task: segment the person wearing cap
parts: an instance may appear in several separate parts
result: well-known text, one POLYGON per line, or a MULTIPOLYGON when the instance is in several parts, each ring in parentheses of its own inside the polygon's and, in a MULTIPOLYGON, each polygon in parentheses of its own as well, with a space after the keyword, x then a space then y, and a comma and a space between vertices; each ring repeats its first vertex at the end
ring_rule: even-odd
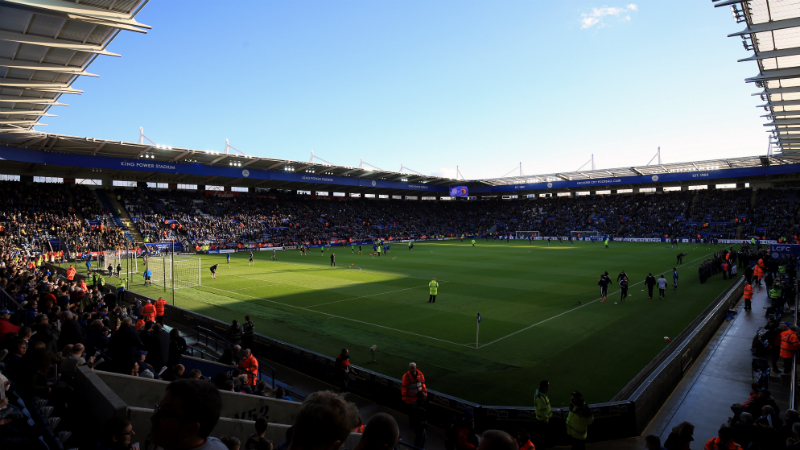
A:
POLYGON ((144 305, 142 309, 141 314, 145 320, 145 321, 154 322, 156 315, 156 310, 155 306, 151 303, 150 299, 146 299, 144 305))
POLYGON ((2 348, 4 344, 3 340, 8 333, 18 333, 20 327, 15 325, 10 322, 11 313, 8 309, 2 308, 4 309, 0 309, 0 348, 2 348))
POLYGON ((435 278, 433 278, 429 285, 430 292, 429 303, 435 303, 439 285, 435 278))
POLYGON ((152 378, 157 379, 159 379, 158 374, 154 368, 145 361, 148 352, 143 350, 136 351, 136 364, 138 367, 138 373, 140 377, 151 378, 148 374, 144 374, 145 371, 149 371, 153 374, 152 378))
POLYGON ((416 364, 413 362, 409 364, 409 370, 403 375, 401 391, 402 399, 406 404, 411 405, 417 399, 417 392, 423 392, 427 397, 427 391, 425 383, 425 378, 422 372, 417 369, 416 364))
POLYGON ((795 350, 800 347, 800 342, 795 332, 791 329, 791 325, 788 321, 781 324, 780 345, 780 357, 784 359, 784 373, 791 373, 792 359, 795 350))
POLYGON ((566 423, 567 434, 569 435, 574 450, 580 450, 585 449, 585 441, 587 438, 589 425, 593 424, 594 418, 591 409, 585 402, 580 391, 574 391, 572 395, 572 400, 569 407, 569 412, 566 423))

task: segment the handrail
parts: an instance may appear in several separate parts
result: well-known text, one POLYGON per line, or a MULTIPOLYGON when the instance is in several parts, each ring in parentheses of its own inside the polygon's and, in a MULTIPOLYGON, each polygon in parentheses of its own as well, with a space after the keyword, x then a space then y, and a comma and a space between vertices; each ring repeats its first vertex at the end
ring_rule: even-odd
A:
MULTIPOLYGON (((791 381, 790 390, 790 409, 795 409, 796 405, 796 398, 797 392, 796 388, 797 384, 797 351, 793 352, 792 361, 791 381)), ((800 296, 800 292, 798 292, 798 288, 800 288, 800 283, 798 283, 796 278, 796 291, 794 308, 795 314, 795 327, 798 323, 798 296, 800 296)))
POLYGON ((25 310, 21 304, 19 303, 9 294, 0 286, 0 308, 6 308, 15 312, 23 311, 23 313, 20 318, 26 327, 29 323, 25 310))
MULTIPOLYGON (((223 349, 232 348, 236 345, 213 331, 199 325, 195 325, 185 328, 179 329, 179 331, 194 330, 194 334, 188 336, 196 336, 195 341, 201 344, 201 330, 204 334, 205 340, 205 346, 209 347, 208 340, 210 334, 214 345, 214 350, 218 351, 221 340, 224 344, 223 349)), ((276 388, 275 368, 254 355, 258 363, 258 368, 257 379, 260 381, 262 377, 262 372, 265 376, 269 375, 272 380, 272 390, 276 388), (270 371, 262 370, 264 368, 268 368, 270 371)), ((196 349, 203 355, 205 354, 213 356, 200 349, 196 349)), ((217 360, 219 358, 212 358, 217 360)))

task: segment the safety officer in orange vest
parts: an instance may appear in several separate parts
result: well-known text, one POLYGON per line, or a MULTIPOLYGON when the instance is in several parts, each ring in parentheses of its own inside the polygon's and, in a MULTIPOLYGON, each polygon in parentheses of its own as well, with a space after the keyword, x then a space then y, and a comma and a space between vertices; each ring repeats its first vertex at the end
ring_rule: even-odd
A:
POLYGON ((788 321, 781 324, 780 345, 780 357, 784 359, 784 373, 791 373, 792 359, 794 352, 794 350, 800 347, 800 341, 795 332, 790 328, 791 324, 788 321))
POLYGON ((77 271, 76 270, 72 265, 70 265, 66 272, 67 276, 67 278, 69 281, 73 281, 77 271))
POLYGON ((135 325, 135 329, 138 333, 145 324, 144 318, 140 317, 139 317, 135 325))
POLYGON ((162 325, 164 324, 165 306, 168 302, 164 299, 160 297, 155 303, 156 317, 156 322, 162 325))
POLYGON ((524 429, 520 428, 517 433, 517 442, 519 450, 535 450, 535 446, 530 439, 530 434, 524 429))
POLYGON ((244 349, 244 355, 238 366, 242 373, 247 375, 248 385, 252 386, 256 385, 258 370, 258 362, 252 354, 250 349, 244 349))
POLYGON ((416 364, 413 362, 409 364, 409 370, 402 376, 402 386, 401 388, 402 400, 409 405, 413 404, 417 397, 417 392, 423 392, 427 397, 427 391, 425 383, 425 379, 423 373, 417 369, 416 364))
POLYGON ((761 286, 761 281, 764 277, 764 273, 763 269, 760 265, 756 265, 754 268, 754 274, 755 278, 756 286, 761 286))
POLYGON ((746 283, 744 289, 743 297, 745 302, 744 310, 750 311, 751 309, 751 303, 753 295, 753 290, 752 286, 748 283, 746 283))
POLYGON ((142 309, 141 316, 146 320, 144 321, 155 322, 156 310, 155 306, 151 303, 149 299, 147 299, 145 304, 142 309))

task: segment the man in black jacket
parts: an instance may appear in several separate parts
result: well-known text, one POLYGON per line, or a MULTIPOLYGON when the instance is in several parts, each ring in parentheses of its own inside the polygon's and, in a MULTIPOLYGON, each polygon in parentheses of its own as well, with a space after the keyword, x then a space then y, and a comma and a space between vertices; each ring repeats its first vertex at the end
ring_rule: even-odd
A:
POLYGON ((130 374, 134 363, 134 353, 144 347, 144 345, 133 327, 131 318, 127 317, 123 321, 118 331, 112 335, 109 345, 109 357, 113 359, 118 373, 130 374))
POLYGON ((86 338, 86 333, 82 326, 76 321, 74 316, 70 311, 66 311, 61 314, 60 319, 62 323, 61 326, 61 331, 57 343, 57 347, 60 349, 69 344, 76 344, 78 343, 85 344, 86 338))
POLYGON ((163 330, 160 324, 155 324, 153 327, 153 332, 145 343, 145 346, 148 353, 146 359, 149 364, 153 366, 157 374, 167 363, 169 352, 169 345, 170 341, 169 334, 163 330))
POLYGON ((653 298, 653 293, 654 287, 656 284, 656 278, 652 275, 651 271, 647 277, 646 276, 645 283, 648 289, 648 295, 650 300, 654 299, 653 298))

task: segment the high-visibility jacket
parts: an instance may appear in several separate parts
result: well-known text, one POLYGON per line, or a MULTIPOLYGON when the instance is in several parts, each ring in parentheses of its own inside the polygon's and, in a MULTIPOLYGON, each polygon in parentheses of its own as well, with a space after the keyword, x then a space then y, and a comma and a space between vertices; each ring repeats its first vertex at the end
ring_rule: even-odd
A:
POLYGON ((782 332, 780 336, 781 343, 780 348, 780 357, 785 358, 791 358, 794 350, 800 347, 800 341, 797 337, 795 332, 791 330, 787 330, 782 332))
POLYGON ((747 284, 744 289, 743 298, 751 300, 753 297, 753 289, 751 285, 747 284))
POLYGON ((159 298, 155 303, 156 316, 164 316, 165 312, 165 306, 167 302, 164 298, 159 298))
POLYGON ((778 287, 772 287, 774 288, 770 289, 769 294, 770 299, 778 299, 781 297, 782 293, 781 289, 778 287))
POLYGON ((242 373, 246 374, 248 379, 248 385, 255 385, 257 377, 258 369, 258 362, 254 356, 251 354, 241 360, 238 366, 242 373))
POLYGON ((437 295, 439 285, 437 281, 433 280, 429 283, 430 293, 430 295, 437 295))
POLYGON ((535 450, 535 445, 529 440, 523 445, 519 445, 519 450, 535 450))
POLYGON ((73 281, 77 271, 71 265, 67 270, 67 278, 69 281, 73 281))
POLYGON ((409 371, 404 374, 402 380, 402 385, 401 390, 402 400, 409 405, 413 403, 416 399, 418 391, 427 394, 427 390, 423 373, 418 368, 415 375, 409 371))
POLYGON ((547 423, 553 415, 549 398, 546 393, 541 392, 537 389, 534 397, 536 418, 538 421, 547 423))
POLYGON ((570 405, 570 410, 567 419, 566 426, 568 435, 576 439, 585 440, 587 437, 588 426, 592 424, 594 419, 593 415, 591 415, 591 411, 589 409, 589 417, 584 417, 579 413, 579 409, 585 408, 585 405, 580 407, 574 405, 570 405))
POLYGON ((120 291, 124 291, 126 287, 125 279, 120 279, 117 283, 117 290, 120 291))
POLYGON ((145 325, 145 321, 141 318, 139 318, 136 323, 135 325, 135 329, 137 332, 145 325))
POLYGON ((764 272, 761 266, 756 265, 754 269, 754 275, 760 280, 764 278, 764 272))
POLYGON ((141 316, 145 318, 145 320, 152 321, 150 322, 155 321, 156 311, 155 307, 152 303, 148 303, 144 305, 142 309, 141 316))

